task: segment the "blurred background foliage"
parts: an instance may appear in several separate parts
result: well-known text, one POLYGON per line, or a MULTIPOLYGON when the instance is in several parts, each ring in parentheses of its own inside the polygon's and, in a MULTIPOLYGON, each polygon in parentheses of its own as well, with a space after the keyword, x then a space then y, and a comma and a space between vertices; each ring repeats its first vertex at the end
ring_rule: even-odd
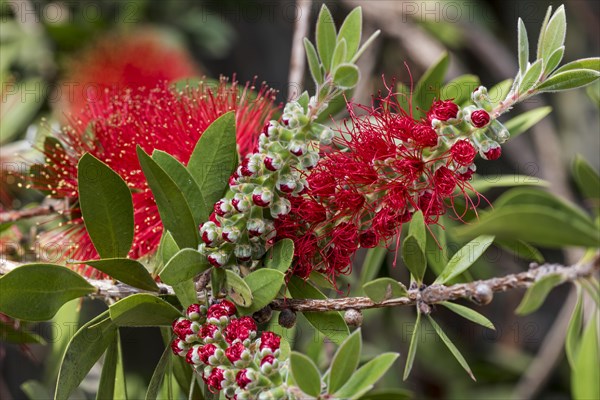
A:
MULTIPOLYGON (((3 168, 0 195, 2 210, 20 209, 43 201, 42 195, 19 187, 7 171, 21 172, 40 155, 33 150, 43 137, 59 129, 59 122, 67 120, 63 82, 78 74, 78 64, 89 47, 108 37, 116 51, 124 39, 144 29, 180 51, 187 51, 197 74, 212 77, 236 75, 239 81, 258 79, 279 90, 279 101, 299 94, 299 83, 287 83, 296 9, 294 1, 202 0, 68 1, 0 1, 0 75, 2 100, 0 114, 0 158, 3 168)), ((466 73, 477 75, 482 84, 489 87, 516 74, 517 18, 521 17, 530 32, 537 32, 550 1, 542 0, 519 1, 481 0, 448 1, 342 0, 325 2, 339 19, 352 8, 362 4, 367 35, 379 28, 383 34, 360 63, 363 79, 353 96, 357 101, 370 103, 371 95, 384 88, 381 76, 410 85, 410 74, 417 80, 446 48, 452 56, 447 81, 466 73)), ((435 311, 449 336, 454 339, 472 367, 479 381, 473 383, 445 350, 431 327, 424 331, 412 375, 407 382, 401 382, 403 360, 383 380, 379 386, 409 389, 415 398, 465 399, 492 398, 522 398, 569 399, 569 373, 553 323, 561 319, 561 308, 575 299, 563 285, 550 296, 540 311, 527 317, 515 317, 514 310, 520 299, 520 293, 501 294, 493 303, 478 310, 495 323, 496 331, 486 330, 440 308, 435 311)), ((521 111, 548 104, 554 111, 527 133, 504 146, 505 157, 494 163, 482 163, 479 171, 492 183, 500 174, 519 174, 548 181, 550 191, 581 203, 568 170, 577 152, 583 155, 597 170, 600 165, 600 128, 597 111, 600 104, 600 82, 586 89, 540 97, 518 106, 521 111)), ((53 322, 31 327, 47 345, 17 345, 0 342, 0 399, 50 398, 62 350, 75 329, 106 306, 93 301, 75 302, 65 306, 53 322)), ((366 310, 364 323, 365 359, 391 349, 406 354, 414 321, 412 308, 366 310)), ((124 329, 121 334, 127 374, 127 388, 130 399, 141 399, 163 347, 159 330, 124 329)), ((592 0, 566 0, 568 26, 565 61, 599 54, 600 46, 600 2, 592 0)), ((40 223, 55 224, 57 217, 21 221, 13 226, 0 226, 1 256, 28 262, 36 258, 33 242, 40 223)), ((528 263, 496 248, 488 252, 470 271, 474 280, 526 270, 528 263)), ((335 348, 299 318, 296 329, 282 333, 316 361, 326 365, 335 348)), ((400 265, 394 267, 396 254, 381 252, 379 274, 408 282, 407 271, 400 265)), ((342 294, 361 295, 359 280, 364 253, 355 259, 355 273, 348 277, 342 294)), ((82 386, 77 398, 93 398, 101 370, 97 365, 82 386)), ((541 249, 547 260, 570 263, 578 254, 541 249)), ((504 190, 497 188, 484 193, 491 202, 504 190)), ((448 242, 449 254, 456 250, 461 242, 448 242)), ((171 60, 147 59, 143 63, 167 63, 171 60)), ((452 221, 447 219, 448 237, 452 240, 452 221)), ((314 21, 318 5, 314 2, 311 17, 314 21)))

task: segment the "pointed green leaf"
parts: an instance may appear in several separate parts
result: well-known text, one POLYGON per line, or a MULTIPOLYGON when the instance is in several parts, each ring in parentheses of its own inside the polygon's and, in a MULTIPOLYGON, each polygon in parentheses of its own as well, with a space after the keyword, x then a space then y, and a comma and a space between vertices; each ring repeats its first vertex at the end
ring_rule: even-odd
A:
POLYGON ((475 75, 470 75, 462 75, 443 86, 440 92, 440 99, 453 99, 454 103, 460 106, 470 101, 472 92, 478 87, 480 86, 480 79, 475 75))
POLYGON ((517 116, 507 121, 504 125, 510 133, 510 138, 513 139, 530 128, 536 124, 551 112, 552 108, 549 106, 544 106, 528 111, 517 116))
POLYGON ((574 369, 576 364, 578 347, 581 337, 581 332, 583 324, 583 296, 581 287, 577 284, 577 301, 568 326, 565 344, 565 351, 567 359, 572 369, 574 369))
MULTIPOLYGON (((341 344, 345 338, 349 335, 349 329, 343 317, 339 312, 332 311, 330 312, 304 312, 303 315, 313 327, 325 335, 332 341, 337 344, 341 344)), ((308 282, 305 282, 296 276, 292 276, 288 283, 288 289, 292 297, 298 299, 326 299, 327 297, 320 291, 308 282)))
POLYGON ((520 17, 518 20, 518 55, 519 65, 520 71, 524 72, 527 68, 529 60, 529 45, 527 31, 525 25, 520 17))
POLYGON ((388 371, 400 354, 389 352, 381 354, 368 362, 355 372, 348 382, 338 391, 333 395, 337 398, 344 399, 358 399, 364 394, 373 388, 374 384, 388 371))
POLYGON ((294 242, 290 239, 282 239, 275 243, 275 244, 269 251, 265 257, 265 267, 277 270, 283 273, 286 273, 290 267, 293 260, 294 254, 294 242))
POLYGON ((414 393, 406 389, 401 389, 395 388, 393 389, 383 389, 371 391, 361 397, 360 396, 360 400, 411 400, 415 398, 414 393))
POLYGON ((152 326, 170 326, 175 319, 179 318, 181 314, 175 307, 158 297, 148 294, 141 293, 129 296, 113 304, 109 307, 110 319, 118 326, 131 326, 135 327, 152 326))
POLYGON ((199 242, 198 226, 195 224, 194 219, 188 204, 183 194, 175 183, 159 165, 138 146, 137 151, 138 158, 142 169, 154 196, 164 228, 170 232, 180 248, 196 248, 199 242))
POLYGON ((471 370, 468 364, 460 352, 437 323, 433 319, 430 315, 427 315, 429 321, 438 335, 454 356, 459 363, 474 381, 477 381, 471 370))
POLYGON ((51 399, 52 395, 44 385, 38 381, 34 380, 29 380, 20 385, 20 389, 24 392, 28 399, 33 400, 47 399, 51 399))
POLYGON ((600 57, 589 58, 579 59, 568 63, 562 66, 558 70, 554 73, 557 74, 564 72, 575 70, 591 70, 596 72, 600 72, 600 57))
POLYGON ((495 244, 502 248, 523 259, 533 261, 540 263, 544 263, 544 258, 541 252, 536 248, 532 246, 528 243, 524 241, 520 240, 504 239, 496 239, 495 244))
POLYGON ((104 258, 106 259, 82 261, 82 263, 89 265, 100 271, 101 271, 115 279, 120 281, 128 285, 145 290, 154 291, 158 291, 158 287, 156 283, 145 267, 138 261, 125 258, 104 258))
POLYGON ((385 259, 388 253, 388 249, 385 247, 377 247, 368 249, 366 256, 361 269, 361 276, 360 281, 362 285, 364 285, 374 279, 378 274, 379 270, 385 259))
POLYGON ((407 295, 406 287, 399 282, 391 278, 383 277, 367 283, 363 286, 363 290, 370 299, 377 303, 393 298, 403 297, 407 295))
POLYGON ((170 259, 180 250, 172 235, 169 231, 165 231, 162 236, 160 244, 157 252, 162 262, 163 266, 167 264, 170 259))
POLYGON ((474 239, 463 247, 456 253, 452 257, 442 272, 437 278, 434 283, 437 284, 443 284, 455 278, 460 275, 470 267, 487 249, 494 242, 494 236, 481 236, 474 239))
POLYGON ((292 352, 290 356, 290 369, 295 382, 300 389, 305 393, 311 396, 316 397, 320 395, 321 391, 321 376, 317 367, 309 357, 297 352, 292 352))
POLYGON ((543 76, 547 76, 552 73, 560 63, 562 60, 564 55, 565 47, 561 46, 552 53, 549 57, 545 65, 543 76))
POLYGON ((119 175, 102 162, 87 152, 80 160, 78 164, 78 178, 79 200, 82 214, 87 231, 94 245, 100 256, 105 258, 118 257, 125 257, 130 250, 134 234, 134 224, 132 195, 127 185, 119 175))
POLYGON ((335 71, 339 65, 340 65, 346 61, 347 47, 346 41, 347 40, 343 39, 342 40, 337 42, 333 55, 332 60, 332 65, 331 67, 332 71, 335 71))
POLYGON ((589 205, 595 210, 597 215, 600 214, 600 177, 598 173, 581 155, 577 155, 573 163, 573 177, 580 191, 586 198, 589 202, 589 205))
POLYGON ((428 110, 433 102, 434 98, 440 99, 440 92, 449 64, 449 56, 445 51, 441 56, 424 74, 417 84, 413 94, 413 114, 417 120, 420 116, 424 115, 422 110, 428 110))
POLYGON ((560 5, 556 10, 553 16, 549 21, 544 35, 543 40, 540 44, 542 48, 541 51, 541 57, 546 64, 550 56, 555 50, 564 45, 566 30, 566 17, 564 7, 564 5, 560 5))
POLYGON ((534 88, 542 76, 543 70, 544 65, 542 60, 537 60, 527 69, 522 78, 518 86, 518 94, 523 95, 527 94, 529 90, 534 88))
POLYGON ((412 369, 419 341, 421 340, 420 335, 421 324, 420 326, 421 313, 417 311, 417 316, 413 330, 410 343, 408 352, 403 376, 404 382, 408 377, 412 369))
POLYGON ((0 312, 13 318, 31 321, 43 321, 51 319, 64 304, 73 299, 93 293, 97 290, 82 277, 73 271, 62 266, 50 264, 27 264, 17 268, 0 277, 0 312))
POLYGON ((228 290, 229 297, 237 304, 244 307, 248 307, 252 304, 253 298, 251 290, 247 283, 240 276, 234 272, 230 270, 226 270, 226 286, 228 290))
POLYGON ((413 277, 419 282, 421 282, 425 273, 427 262, 424 251, 420 246, 418 240, 412 235, 408 235, 402 243, 402 257, 408 269, 413 277))
POLYGON ((259 310, 269 304, 278 294, 284 282, 285 275, 280 271, 272 269, 258 269, 244 278, 245 283, 248 285, 252 294, 252 302, 251 306, 246 308, 242 307, 239 309, 245 314, 249 314, 259 310))
POLYGON ((495 330, 494 324, 484 316, 470 308, 454 303, 446 301, 439 303, 452 311, 466 319, 490 329, 495 330))
POLYGON ((600 399, 600 368, 597 367, 600 365, 600 355, 598 325, 598 312, 595 312, 584 331, 577 353, 574 367, 571 373, 571 391, 575 400, 600 399))
POLYGON ((198 185, 204 197, 206 205, 210 208, 223 197, 228 187, 228 182, 231 175, 235 170, 238 164, 238 156, 236 144, 236 115, 233 110, 224 114, 217 119, 205 130, 194 149, 187 166, 188 170, 198 185))
POLYGON ((145 397, 146 400, 157 400, 159 397, 159 392, 167 370, 169 366, 171 359, 172 352, 169 346, 167 346, 164 351, 158 363, 153 372, 145 397))
POLYGON ((357 66, 352 64, 341 64, 335 70, 333 79, 335 84, 340 88, 344 90, 354 88, 357 84, 360 78, 360 72, 357 66))
POLYGON ((190 280, 210 268, 210 265, 204 255, 193 249, 183 249, 176 253, 167 263, 159 275, 162 281, 170 285, 173 285, 188 280, 190 280))
POLYGON ((77 388, 100 357, 114 340, 117 330, 117 326, 110 320, 107 310, 81 327, 70 341, 63 357, 58 376, 54 400, 67 400, 73 391, 77 388))
POLYGON ((310 71, 314 81, 318 85, 323 84, 323 74, 317 52, 313 44, 306 38, 304 38, 304 45, 307 59, 310 71))
POLYGON ((497 177, 487 176, 473 178, 470 183, 473 188, 473 190, 479 193, 483 193, 491 189, 496 188, 518 186, 540 186, 547 187, 550 185, 548 181, 543 180, 537 177, 528 175, 502 175, 497 177))
POLYGON ((550 274, 552 275, 547 275, 539 279, 529 288, 515 312, 520 315, 527 315, 537 310, 542 305, 550 291, 556 286, 562 282, 562 277, 557 274, 550 274))
POLYGON ((316 38, 317 48, 321 61, 325 68, 328 73, 331 69, 331 63, 332 57, 336 44, 336 40, 337 34, 335 24, 329 10, 325 4, 323 4, 320 10, 318 17, 316 29, 316 38))
POLYGON ((174 291, 176 296, 185 310, 190 305, 198 302, 198 297, 194 280, 187 280, 171 285, 174 291))
POLYGON ((330 370, 327 380, 327 385, 328 393, 334 393, 348 382, 350 378, 358 366, 362 349, 361 329, 357 329, 342 343, 332 359, 330 370))
POLYGON ((377 30, 366 40, 349 62, 351 63, 355 63, 366 50, 375 40, 381 33, 381 30, 377 30))
POLYGON ((359 47, 362 33, 362 7, 356 7, 346 17, 340 29, 338 36, 338 41, 345 40, 347 45, 347 56, 345 61, 349 61, 356 53, 359 47))
POLYGON ((549 78, 536 87, 539 92, 554 92, 578 88, 592 83, 600 77, 600 73, 592 70, 584 69, 574 69, 568 71, 554 74, 549 78))
POLYGON ((212 210, 212 205, 207 204, 199 187, 190 173, 185 166, 172 156, 165 152, 158 150, 154 150, 152 157, 157 163, 169 176, 176 184, 184 196, 189 206, 195 221, 196 225, 199 225, 207 220, 212 210))
POLYGON ((13 326, 12 321, 7 323, 0 321, 0 341, 9 343, 20 344, 24 344, 28 343, 45 345, 47 344, 43 337, 42 337, 37 334, 22 329, 18 329, 13 326))
POLYGON ((544 39, 547 32, 547 28, 549 20, 552 15, 552 6, 549 6, 545 15, 540 31, 537 47, 537 59, 542 59, 543 57, 542 53, 544 45, 545 39, 544 39))
POLYGON ((109 346, 105 355, 100 381, 96 395, 96 400, 113 399, 125 400, 127 397, 124 388, 125 384, 122 367, 122 355, 119 332, 117 331, 114 336, 114 340, 109 346))

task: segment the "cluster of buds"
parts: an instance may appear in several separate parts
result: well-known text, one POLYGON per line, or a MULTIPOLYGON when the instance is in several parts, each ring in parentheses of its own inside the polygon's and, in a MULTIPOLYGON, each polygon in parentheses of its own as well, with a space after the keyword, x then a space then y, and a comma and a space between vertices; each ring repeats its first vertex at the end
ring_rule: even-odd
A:
MULTIPOLYGON (((274 222, 280 238, 289 238, 295 241, 294 273, 305 278, 315 269, 327 274, 334 280, 335 276, 350 272, 351 258, 359 247, 372 247, 399 234, 402 224, 409 222, 416 211, 422 211, 428 224, 436 223, 457 196, 467 198, 466 191, 473 191, 469 181, 475 171, 475 159, 478 153, 486 160, 496 160, 501 154, 500 144, 509 139, 509 132, 494 117, 493 106, 484 87, 479 87, 472 94, 473 105, 461 108, 451 100, 435 100, 423 119, 417 120, 399 106, 395 95, 391 93, 371 107, 348 106, 352 123, 347 125, 333 147, 306 176, 309 188, 305 195, 291 199, 292 213, 274 222), (367 115, 356 115, 356 108, 366 111, 367 115)), ((466 204, 476 206, 474 202, 467 200, 466 204)))
POLYGON ((227 399, 237 400, 268 399, 293 399, 285 383, 289 365, 284 361, 279 360, 281 338, 273 332, 266 331, 258 335, 255 321, 250 317, 235 318, 236 306, 226 299, 209 307, 197 304, 189 305, 185 316, 175 320, 172 327, 176 337, 171 344, 172 351, 177 355, 184 358, 202 378, 211 392, 222 391, 227 399))
POLYGON ((289 197, 298 195, 307 190, 307 183, 302 173, 315 167, 319 160, 319 148, 321 144, 330 144, 334 135, 331 129, 314 121, 315 116, 328 104, 312 99, 305 107, 297 102, 291 102, 286 105, 280 122, 272 121, 266 124, 260 136, 256 152, 246 156, 230 179, 227 195, 214 205, 214 212, 209 220, 200 227, 202 242, 199 249, 213 266, 237 269, 241 266, 249 266, 264 255, 268 245, 276 236, 274 221, 283 217, 290 212, 292 207, 289 197))

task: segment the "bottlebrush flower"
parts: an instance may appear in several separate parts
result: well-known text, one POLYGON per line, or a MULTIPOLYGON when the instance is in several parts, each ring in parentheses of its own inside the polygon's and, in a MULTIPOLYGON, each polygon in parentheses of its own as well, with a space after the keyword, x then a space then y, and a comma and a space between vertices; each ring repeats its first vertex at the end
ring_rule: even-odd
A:
MULTIPOLYGON (((394 92, 385 97, 379 98, 369 107, 349 103, 350 122, 343 125, 329 152, 325 153, 316 167, 305 175, 309 188, 301 198, 290 197, 292 208, 288 215, 275 221, 278 238, 291 238, 295 243, 294 273, 306 279, 314 269, 324 273, 334 282, 336 275, 350 272, 352 256, 359 247, 375 247, 381 240, 388 241, 399 234, 403 224, 410 221, 415 211, 422 211, 428 224, 436 223, 452 204, 455 197, 467 198, 466 191, 472 189, 467 181, 474 170, 473 162, 478 150, 472 143, 481 143, 471 138, 477 131, 472 125, 461 123, 459 107, 450 100, 435 101, 423 120, 416 120, 398 105, 394 92), (451 127, 446 121, 456 119, 451 127), (306 209, 324 212, 306 212, 306 209)), ((488 125, 490 115, 473 112, 471 118, 475 117, 474 124, 488 125)), ((484 157, 490 159, 495 156, 496 148, 490 150, 484 157)))
POLYGON ((101 37, 82 52, 68 62, 60 90, 60 98, 57 109, 65 115, 81 118, 86 123, 91 116, 84 111, 88 104, 102 100, 104 90, 108 89, 113 93, 139 87, 152 88, 161 83, 199 75, 199 69, 188 52, 165 32, 156 29, 145 28, 129 33, 112 33, 101 37))
MULTIPOLYGON (((223 77, 217 88, 210 87, 204 84, 178 92, 164 84, 151 89, 141 88, 128 90, 114 94, 107 91, 103 100, 88 105, 84 120, 92 121, 88 127, 80 120, 65 128, 57 135, 58 141, 43 148, 46 164, 32 168, 31 187, 46 191, 53 198, 66 198, 74 205, 69 214, 70 220, 60 229, 50 231, 45 240, 64 245, 64 258, 82 259, 96 259, 97 255, 87 234, 77 206, 78 191, 77 184, 77 162, 87 151, 104 162, 123 178, 132 191, 134 207, 135 231, 134 241, 129 256, 136 259, 153 253, 158 245, 163 229, 155 202, 136 157, 136 145, 140 145, 149 154, 156 150, 165 151, 186 165, 196 144, 208 126, 227 111, 236 110, 238 146, 243 155, 255 146, 260 132, 274 110, 273 103, 275 92, 263 86, 259 89, 256 97, 249 95, 254 86, 248 84, 240 90, 237 82, 228 83, 223 77)), ((90 268, 85 270, 87 276, 100 276, 97 271, 90 268)))

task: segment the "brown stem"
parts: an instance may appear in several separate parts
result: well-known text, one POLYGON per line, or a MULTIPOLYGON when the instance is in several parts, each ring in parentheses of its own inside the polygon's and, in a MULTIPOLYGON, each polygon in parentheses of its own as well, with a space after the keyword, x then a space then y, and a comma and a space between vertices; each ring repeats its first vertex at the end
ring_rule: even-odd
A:
POLYGON ((60 214, 68 208, 63 200, 48 200, 37 206, 20 210, 9 210, 0 213, 0 223, 16 222, 22 219, 56 214, 60 214))
MULTIPOLYGON (((315 312, 338 311, 353 309, 359 310, 364 309, 403 306, 419 305, 422 309, 436 303, 461 299, 469 299, 479 304, 488 304, 492 299, 493 293, 529 287, 538 280, 550 274, 558 274, 561 278, 561 283, 571 282, 581 278, 592 276, 596 271, 600 270, 600 254, 590 262, 568 266, 553 264, 536 265, 528 271, 489 279, 446 286, 437 284, 409 290, 406 296, 390 299, 377 303, 366 297, 353 297, 321 300, 315 299, 274 299, 270 305, 272 309, 277 310, 289 309, 301 312, 315 312)), ((115 284, 110 280, 88 280, 89 283, 97 288, 97 292, 91 296, 114 301, 138 293, 151 293, 120 283, 115 284)), ((19 264, 4 260, 0 265, 0 276, 18 268, 19 264)), ((160 294, 174 294, 173 289, 169 285, 159 284, 160 294)), ((203 291, 199 296, 204 297, 203 291)))

